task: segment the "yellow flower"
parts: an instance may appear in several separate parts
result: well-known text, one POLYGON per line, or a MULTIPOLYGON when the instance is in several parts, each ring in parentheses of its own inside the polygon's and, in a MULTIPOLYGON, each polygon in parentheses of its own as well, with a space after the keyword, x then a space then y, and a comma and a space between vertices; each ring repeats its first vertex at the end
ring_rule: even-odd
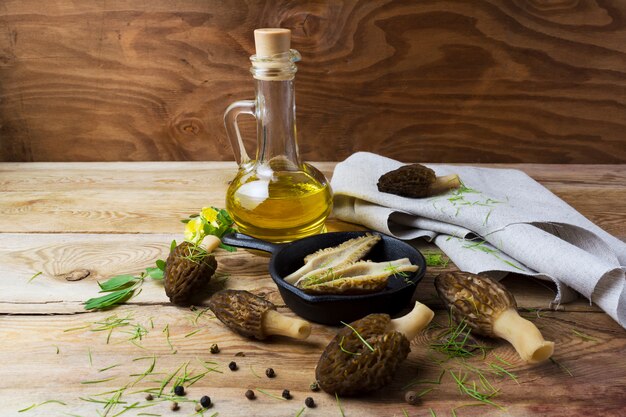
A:
POLYGON ((202 217, 204 217, 207 221, 213 225, 213 226, 218 227, 217 219, 218 211, 210 207, 203 207, 201 213, 202 217))
POLYGON ((186 225, 184 235, 186 240, 193 243, 199 243, 204 237, 203 223, 201 217, 197 217, 190 220, 186 225))

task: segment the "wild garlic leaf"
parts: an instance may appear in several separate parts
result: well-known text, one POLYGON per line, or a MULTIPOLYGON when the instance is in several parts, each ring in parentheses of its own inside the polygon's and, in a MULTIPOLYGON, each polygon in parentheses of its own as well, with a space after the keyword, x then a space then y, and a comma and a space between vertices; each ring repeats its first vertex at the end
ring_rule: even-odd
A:
POLYGON ((104 296, 89 299, 85 303, 85 310, 95 310, 105 309, 114 305, 121 303, 125 301, 132 296, 134 292, 134 288, 130 288, 112 292, 104 296))
POLYGON ((147 276, 148 276, 155 280, 159 280, 163 279, 164 275, 164 271, 161 269, 157 267, 153 267, 149 268, 146 268, 146 272, 147 276))
POLYGON ((235 252, 237 249, 234 247, 229 245, 223 244, 225 243, 220 243, 219 247, 229 252, 235 252))
POLYGON ((166 267, 166 262, 160 259, 159 259, 155 261, 157 268, 161 270, 162 271, 164 271, 166 267))
POLYGON ((103 282, 97 282, 101 289, 101 292, 107 292, 116 290, 121 289, 130 285, 135 282, 138 278, 132 275, 128 274, 121 275, 115 276, 103 282))

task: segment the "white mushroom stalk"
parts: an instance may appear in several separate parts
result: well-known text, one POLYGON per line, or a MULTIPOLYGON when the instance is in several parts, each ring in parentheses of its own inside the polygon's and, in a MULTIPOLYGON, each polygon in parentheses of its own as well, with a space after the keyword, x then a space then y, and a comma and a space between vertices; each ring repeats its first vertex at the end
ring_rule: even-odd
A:
POLYGON ((515 309, 507 309, 500 314, 493 322, 493 331, 495 335, 506 340, 511 343, 522 359, 530 363, 535 363, 543 361, 551 357, 554 351, 554 342, 549 341, 545 341, 541 333, 533 323, 521 317, 515 309))
POLYGON ((425 305, 417 301, 416 301, 415 305, 411 312, 410 312, 404 316, 391 320, 389 324, 389 330, 393 330, 403 334, 409 342, 413 339, 430 323, 434 316, 434 312, 425 305))
POLYGON ((286 316, 274 310, 269 310, 264 313, 262 321, 262 326, 263 330, 266 335, 280 335, 302 340, 308 338, 311 332, 311 325, 309 322, 299 319, 286 316))

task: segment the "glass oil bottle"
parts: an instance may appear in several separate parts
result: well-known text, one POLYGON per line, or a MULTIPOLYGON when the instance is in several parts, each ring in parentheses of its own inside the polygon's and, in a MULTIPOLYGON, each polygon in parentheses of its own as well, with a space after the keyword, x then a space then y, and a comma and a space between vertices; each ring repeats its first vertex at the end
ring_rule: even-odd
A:
POLYGON ((252 64, 251 71, 256 83, 256 100, 242 100, 230 105, 224 115, 225 127, 239 165, 238 173, 229 186, 226 197, 226 207, 237 225, 240 232, 265 240, 275 242, 286 242, 325 231, 325 221, 332 209, 332 193, 328 182, 322 173, 311 165, 300 161, 296 135, 294 79, 300 55, 296 50, 290 49, 291 32, 287 29, 256 29, 255 35, 256 54, 250 58, 252 64), (248 158, 236 121, 238 114, 252 114, 257 120, 257 143, 256 158, 248 158))

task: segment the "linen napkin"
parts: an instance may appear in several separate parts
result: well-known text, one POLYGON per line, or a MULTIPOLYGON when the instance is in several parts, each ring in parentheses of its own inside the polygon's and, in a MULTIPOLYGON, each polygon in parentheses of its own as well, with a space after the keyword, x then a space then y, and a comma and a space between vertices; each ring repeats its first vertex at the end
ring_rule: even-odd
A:
POLYGON ((461 188, 434 197, 418 199, 402 197, 377 191, 378 178, 385 173, 396 169, 405 164, 372 153, 360 152, 353 155, 336 166, 331 183, 335 195, 334 214, 341 220, 364 225, 372 229, 406 240, 423 237, 435 243, 462 270, 474 273, 488 273, 498 279, 512 272, 555 281, 557 292, 553 303, 558 305, 575 299, 577 292, 594 302, 622 326, 626 328, 626 244, 601 229, 544 187, 520 170, 484 168, 466 166, 428 165, 439 176, 457 173, 463 184, 461 188))

